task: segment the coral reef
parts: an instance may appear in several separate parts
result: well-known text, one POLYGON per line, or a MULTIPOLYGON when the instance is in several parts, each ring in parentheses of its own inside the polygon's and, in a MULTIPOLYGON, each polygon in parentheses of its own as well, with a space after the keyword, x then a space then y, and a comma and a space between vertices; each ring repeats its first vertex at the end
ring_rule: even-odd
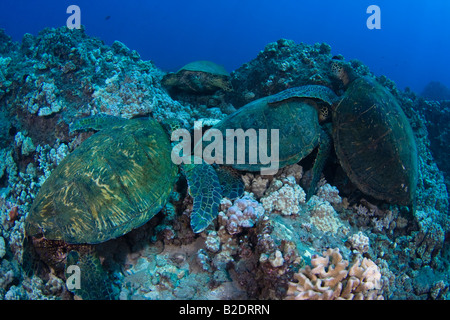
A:
MULTIPOLYGON (((239 68, 231 73, 231 80, 234 91, 228 94, 228 98, 235 107, 238 108, 253 100, 276 93, 291 87, 313 84, 325 85, 329 87, 338 89, 340 85, 335 82, 335 77, 331 71, 331 65, 334 58, 342 59, 342 56, 334 57, 331 54, 331 47, 325 43, 318 43, 311 45, 302 43, 298 44, 291 40, 281 39, 276 42, 267 44, 263 50, 258 54, 256 58, 249 62, 244 64, 239 68)), ((358 74, 362 75, 369 74, 368 68, 355 59, 352 64, 358 74)))
MULTIPOLYGON (((189 226, 192 202, 182 178, 175 186, 168 205, 146 224, 117 239, 96 246, 104 265, 119 292, 118 299, 282 299, 286 298, 335 299, 449 299, 449 266, 450 256, 448 208, 449 169, 448 164, 448 101, 428 101, 409 91, 401 92, 392 81, 381 75, 376 79, 398 99, 413 128, 419 152, 419 182, 415 209, 389 204, 364 196, 344 177, 334 154, 328 160, 316 193, 307 202, 305 192, 308 187, 314 155, 280 170, 274 177, 241 171, 246 193, 238 199, 222 199, 219 215, 213 224, 200 234, 194 234, 189 226)), ((85 33, 84 29, 72 30, 64 28, 45 29, 35 36, 28 34, 17 44, 0 29, 0 299, 73 299, 62 278, 50 269, 30 276, 23 268, 24 246, 23 222, 40 187, 64 158, 90 136, 93 132, 71 133, 68 126, 78 118, 101 113, 124 117, 149 116, 159 120, 178 117, 187 129, 192 129, 195 120, 203 119, 206 126, 210 126, 247 102, 295 86, 306 84, 322 84, 341 94, 344 89, 333 74, 332 63, 345 60, 342 56, 331 57, 331 48, 326 44, 306 45, 283 39, 267 45, 255 58, 231 73, 233 91, 194 95, 186 93, 170 96, 161 84, 164 73, 150 61, 142 61, 138 53, 118 41, 109 46, 85 33)), ((356 74, 372 76, 369 68, 356 59, 347 64, 356 74)))
POLYGON ((448 124, 450 120, 450 101, 425 101, 421 99, 417 99, 417 109, 420 110, 423 115, 422 121, 425 123, 429 140, 429 147, 437 166, 444 174, 444 179, 448 191, 450 188, 450 166, 448 160, 450 153, 450 147, 448 142, 450 139, 450 130, 448 124))

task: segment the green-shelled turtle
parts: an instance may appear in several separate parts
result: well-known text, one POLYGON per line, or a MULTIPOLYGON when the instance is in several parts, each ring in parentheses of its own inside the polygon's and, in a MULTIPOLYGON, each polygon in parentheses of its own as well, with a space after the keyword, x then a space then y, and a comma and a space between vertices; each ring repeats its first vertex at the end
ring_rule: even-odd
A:
MULTIPOLYGON (((258 135, 258 140, 253 147, 245 146, 245 161, 240 164, 237 157, 242 146, 237 143, 234 144, 234 158, 228 164, 224 158, 223 163, 239 170, 259 171, 263 168, 267 169, 270 167, 278 169, 296 163, 311 153, 319 145, 319 151, 314 165, 313 178, 308 196, 313 194, 331 145, 329 135, 320 125, 319 118, 322 110, 326 110, 338 99, 332 90, 324 86, 314 85, 307 85, 286 90, 274 95, 262 98, 251 102, 241 108, 212 127, 203 137, 202 145, 203 149, 207 148, 210 142, 215 129, 220 131, 223 137, 223 154, 225 159, 227 153, 226 146, 228 141, 227 136, 231 137, 229 129, 237 130, 241 129, 249 134, 249 129, 266 129, 266 136, 258 135), (271 149, 278 148, 278 159, 273 159, 268 165, 266 160, 260 158, 261 146, 263 142, 267 142, 267 148, 263 154, 267 155, 271 153, 271 149), (272 141, 271 130, 278 130, 278 141, 272 141), (251 161, 251 152, 257 156, 255 161, 251 161)), ((200 147, 199 143, 196 148, 200 147)))
MULTIPOLYGON (((178 175, 178 166, 171 161, 171 145, 168 134, 159 123, 151 119, 138 119, 128 120, 107 116, 98 116, 80 120, 74 125, 73 130, 92 128, 100 131, 88 138, 61 162, 44 183, 33 203, 25 222, 25 232, 32 246, 41 257, 63 261, 64 256, 55 253, 66 251, 71 262, 82 266, 83 278, 82 288, 75 292, 87 299, 108 298, 104 283, 108 280, 101 272, 100 260, 94 256, 91 244, 98 244, 123 235, 147 222, 165 206, 178 175)), ((191 215, 191 225, 194 232, 200 232, 206 228, 217 215, 222 195, 222 190, 218 176, 212 166, 204 163, 183 166, 182 170, 188 181, 189 189, 194 200, 193 211, 191 215)))
POLYGON ((223 66, 222 66, 210 61, 196 61, 187 64, 175 73, 169 73, 163 77, 162 82, 163 86, 172 87, 185 91, 197 93, 210 93, 221 89, 227 91, 231 90, 229 79, 230 75, 223 66))
MULTIPOLYGON (((397 204, 413 205, 418 174, 417 150, 411 127, 397 100, 382 86, 370 78, 358 77, 342 69, 338 71, 346 89, 344 96, 338 98, 332 90, 323 86, 313 85, 291 88, 274 95, 253 101, 218 123, 211 129, 217 129, 225 136, 223 154, 226 155, 226 143, 227 129, 256 129, 279 130, 278 150, 279 156, 278 169, 297 162, 311 153, 314 148, 319 146, 319 151, 313 169, 313 177, 307 198, 314 194, 330 145, 327 130, 323 130, 318 119, 332 107, 332 136, 338 160, 352 182, 363 192, 378 199, 397 204)), ((239 150, 234 149, 234 161, 230 165, 239 170, 258 171, 264 167, 259 158, 254 164, 250 162, 249 152, 251 148, 245 147, 245 163, 239 165, 236 158, 239 150)), ((203 141, 203 148, 207 147, 212 135, 206 131, 203 141)), ((271 134, 267 133, 267 151, 272 147, 271 134)))
POLYGON ((342 167, 354 184, 363 192, 378 199, 393 203, 405 205, 412 205, 414 201, 418 176, 418 159, 416 143, 411 126, 398 101, 388 90, 373 79, 366 77, 356 77, 347 64, 335 62, 333 66, 336 74, 342 81, 346 89, 345 93, 332 112, 333 126, 333 139, 336 153, 342 167))

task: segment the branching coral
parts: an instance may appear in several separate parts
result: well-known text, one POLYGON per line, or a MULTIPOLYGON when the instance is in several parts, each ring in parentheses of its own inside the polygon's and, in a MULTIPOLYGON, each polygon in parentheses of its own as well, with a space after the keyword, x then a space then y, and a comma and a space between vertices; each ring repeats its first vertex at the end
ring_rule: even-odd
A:
POLYGON ((379 292, 381 285, 381 274, 377 266, 372 260, 365 258, 361 260, 358 256, 354 263, 349 266, 349 262, 343 259, 338 248, 334 249, 329 249, 323 253, 323 258, 316 255, 311 259, 312 268, 307 265, 294 275, 294 279, 298 282, 290 282, 286 298, 290 300, 368 300, 383 299, 383 297, 379 292))

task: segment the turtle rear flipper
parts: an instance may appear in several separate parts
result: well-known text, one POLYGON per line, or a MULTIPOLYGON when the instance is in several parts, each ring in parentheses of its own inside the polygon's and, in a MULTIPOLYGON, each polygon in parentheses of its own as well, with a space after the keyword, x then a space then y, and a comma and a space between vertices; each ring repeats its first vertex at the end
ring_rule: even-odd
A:
POLYGON ((220 203, 222 196, 222 190, 219 179, 216 172, 213 167, 202 160, 202 164, 187 164, 183 165, 183 171, 189 184, 189 191, 193 199, 193 209, 191 215, 191 227, 195 234, 201 232, 206 228, 207 228, 214 218, 217 217, 220 203))
POLYGON ((331 146, 332 144, 330 134, 325 130, 321 130, 320 135, 320 141, 317 155, 313 166, 313 170, 312 179, 306 196, 306 200, 310 199, 312 195, 314 195, 316 191, 317 185, 321 177, 322 172, 331 150, 331 146))
POLYGON ((45 264, 41 261, 37 252, 34 246, 33 246, 29 237, 25 237, 23 243, 23 247, 22 266, 23 270, 28 277, 32 277, 33 275, 38 273, 45 264))
POLYGON ((80 254, 76 251, 72 250, 67 256, 66 275, 69 282, 73 271, 73 266, 78 267, 79 275, 79 283, 71 283, 74 288, 68 288, 69 290, 84 300, 115 300, 116 297, 113 289, 113 285, 106 272, 101 264, 100 260, 94 252, 80 254), (67 268, 72 267, 72 270, 67 268))

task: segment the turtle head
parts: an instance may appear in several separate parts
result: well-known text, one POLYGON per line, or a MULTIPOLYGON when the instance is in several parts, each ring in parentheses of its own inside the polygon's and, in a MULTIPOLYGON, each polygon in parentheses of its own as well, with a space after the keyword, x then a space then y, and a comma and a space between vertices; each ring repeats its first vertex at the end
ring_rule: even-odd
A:
POLYGON ((221 89, 225 91, 225 92, 229 92, 233 91, 233 88, 229 79, 229 77, 222 76, 224 77, 219 77, 216 79, 212 80, 212 84, 216 87, 221 89))
POLYGON ((183 129, 185 127, 183 121, 177 118, 169 118, 161 121, 161 124, 165 130, 169 135, 169 137, 172 133, 173 132, 179 129, 183 129))
POLYGON ((357 78, 357 77, 350 64, 346 62, 339 60, 333 60, 331 64, 331 74, 341 82, 345 88, 354 80, 357 78))
POLYGON ((175 74, 177 73, 168 73, 162 78, 161 83, 162 85, 166 87, 170 87, 176 85, 178 81, 178 76, 175 74))
POLYGON ((318 110, 319 112, 319 122, 321 123, 329 119, 330 114, 328 106, 323 106, 318 110))

